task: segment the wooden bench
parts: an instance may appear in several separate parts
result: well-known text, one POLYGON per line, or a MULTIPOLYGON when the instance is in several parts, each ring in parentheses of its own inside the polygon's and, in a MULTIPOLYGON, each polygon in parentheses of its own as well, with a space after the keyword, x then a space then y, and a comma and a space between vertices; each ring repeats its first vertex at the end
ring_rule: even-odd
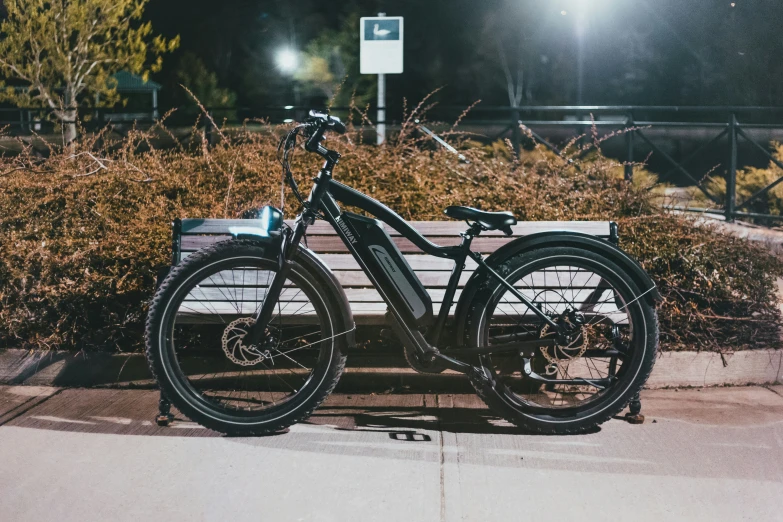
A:
MULTIPOLYGON (((328 223, 320 221, 308 228, 307 246, 317 254, 335 274, 337 279, 345 290, 357 325, 383 325, 386 305, 340 239, 328 223)), ((230 238, 230 228, 259 226, 253 220, 201 219, 184 219, 175 221, 173 225, 173 241, 172 264, 176 264, 196 250, 230 238)), ((513 227, 513 236, 509 237, 498 231, 484 233, 473 241, 473 249, 484 254, 490 253, 517 237, 545 231, 566 230, 589 234, 617 242, 617 228, 615 223, 608 221, 543 221, 520 223, 513 227)), ((438 314, 453 265, 453 261, 433 257, 425 254, 394 230, 384 225, 396 244, 420 279, 432 298, 434 312, 438 314)), ((431 241, 440 245, 457 245, 460 241, 459 233, 467 228, 464 223, 455 221, 419 221, 410 223, 431 241)), ((455 302, 461 289, 476 268, 475 262, 469 259, 461 279, 455 302)))

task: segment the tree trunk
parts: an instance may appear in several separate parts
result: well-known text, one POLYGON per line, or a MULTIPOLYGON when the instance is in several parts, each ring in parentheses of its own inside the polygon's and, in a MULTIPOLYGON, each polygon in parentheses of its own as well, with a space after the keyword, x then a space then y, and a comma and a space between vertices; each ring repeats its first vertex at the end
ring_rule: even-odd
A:
POLYGON ((68 110, 62 111, 61 122, 63 126, 63 134, 64 144, 69 144, 77 138, 77 128, 76 126, 77 112, 74 108, 68 110))

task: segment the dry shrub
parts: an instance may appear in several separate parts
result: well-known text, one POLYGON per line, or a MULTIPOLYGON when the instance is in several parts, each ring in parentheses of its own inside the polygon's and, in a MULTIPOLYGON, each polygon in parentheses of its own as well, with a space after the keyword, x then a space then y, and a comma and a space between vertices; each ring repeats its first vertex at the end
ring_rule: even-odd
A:
MULTIPOLYGON (((783 172, 773 161, 769 161, 767 168, 748 167, 736 171, 736 195, 738 202, 744 201, 783 176, 783 172)), ((783 184, 779 184, 774 187, 750 203, 747 207, 740 210, 749 212, 779 216, 783 213, 783 184)), ((721 177, 708 179, 705 189, 716 197, 725 202, 727 190, 726 178, 721 177)), ((769 144, 773 150, 772 155, 778 162, 783 161, 783 144, 774 141, 769 144)), ((750 221, 770 225, 780 225, 780 220, 760 218, 755 218, 750 221)), ((698 202, 712 206, 712 202, 707 199, 701 192, 696 192, 695 197, 698 202)))
MULTIPOLYGON (((53 150, 43 159, 25 144, 20 155, 0 157, 0 341, 5 346, 115 349, 129 350, 141 347, 147 302, 153 292, 157 267, 168 264, 170 254, 170 221, 177 217, 236 217, 244 210, 268 203, 280 205, 280 171, 275 152, 283 128, 266 126, 259 133, 245 130, 218 131, 216 144, 210 148, 197 130, 186 144, 158 151, 154 145, 172 134, 160 126, 146 132, 135 131, 115 142, 106 135, 96 135, 67 150, 53 150)), ((329 138, 328 145, 344 153, 335 177, 389 205, 408 219, 443 219, 442 208, 455 203, 490 209, 511 209, 521 220, 617 220, 623 247, 636 256, 659 284, 666 299, 660 308, 663 348, 721 350, 777 346, 779 314, 774 294, 775 278, 783 275, 783 262, 747 241, 724 236, 679 217, 662 213, 654 203, 649 183, 627 184, 621 180, 622 166, 600 155, 598 139, 588 143, 588 159, 571 164, 540 148, 525 151, 517 161, 502 146, 472 147, 463 142, 470 164, 460 164, 455 157, 412 133, 381 148, 362 144, 362 129, 356 127, 344 138, 329 138)), ((297 152, 293 165, 304 188, 318 165, 316 157, 297 152)), ((582 151, 574 141, 567 147, 573 157, 582 151)), ((287 199, 287 218, 295 211, 294 201, 287 199)))

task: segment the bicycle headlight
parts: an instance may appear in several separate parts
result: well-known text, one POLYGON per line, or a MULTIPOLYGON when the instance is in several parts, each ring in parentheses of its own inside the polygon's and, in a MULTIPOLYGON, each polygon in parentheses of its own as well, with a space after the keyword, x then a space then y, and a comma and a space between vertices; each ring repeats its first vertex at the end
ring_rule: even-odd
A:
POLYGON ((231 235, 238 239, 252 239, 260 237, 278 237, 281 231, 283 222, 283 216, 281 211, 272 206, 265 206, 257 212, 257 217, 248 221, 248 226, 233 226, 228 229, 231 235))

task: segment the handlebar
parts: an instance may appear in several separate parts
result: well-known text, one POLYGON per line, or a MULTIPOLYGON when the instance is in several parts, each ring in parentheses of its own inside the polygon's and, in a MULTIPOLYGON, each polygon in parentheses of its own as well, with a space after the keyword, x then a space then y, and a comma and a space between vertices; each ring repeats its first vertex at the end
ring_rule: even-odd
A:
POLYGON ((320 144, 327 130, 336 132, 343 135, 346 131, 346 128, 339 118, 315 111, 310 111, 309 116, 306 122, 306 126, 310 134, 310 136, 305 144, 305 150, 312 152, 323 152, 320 144))

